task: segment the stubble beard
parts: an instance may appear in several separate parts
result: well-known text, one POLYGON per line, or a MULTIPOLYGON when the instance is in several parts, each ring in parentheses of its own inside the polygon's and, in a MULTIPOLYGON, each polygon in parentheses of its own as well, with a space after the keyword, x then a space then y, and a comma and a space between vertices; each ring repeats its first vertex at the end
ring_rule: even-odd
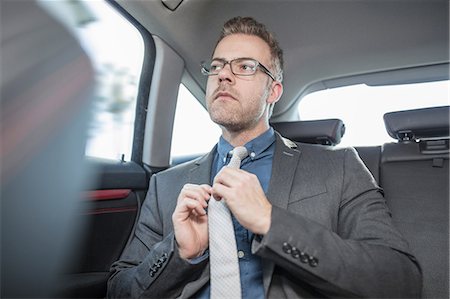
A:
MULTIPOLYGON (((210 117, 213 122, 230 132, 240 132, 253 129, 260 121, 268 107, 268 105, 258 105, 258 108, 245 112, 240 103, 244 100, 236 93, 232 94, 238 99, 238 102, 232 103, 228 103, 228 107, 226 107, 227 103, 220 105, 220 103, 214 103, 214 99, 208 107, 210 117)), ((262 100, 265 103, 269 95, 270 88, 268 87, 263 90, 262 95, 258 96, 258 100, 251 99, 250 101, 254 103, 262 100)))

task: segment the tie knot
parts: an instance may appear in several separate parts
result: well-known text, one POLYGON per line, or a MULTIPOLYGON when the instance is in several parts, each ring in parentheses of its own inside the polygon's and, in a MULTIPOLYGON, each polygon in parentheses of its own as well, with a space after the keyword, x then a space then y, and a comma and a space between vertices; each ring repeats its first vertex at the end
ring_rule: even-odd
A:
POLYGON ((229 167, 238 168, 240 167, 241 161, 247 157, 248 156, 248 152, 246 148, 243 146, 238 146, 233 149, 232 157, 229 164, 229 167))

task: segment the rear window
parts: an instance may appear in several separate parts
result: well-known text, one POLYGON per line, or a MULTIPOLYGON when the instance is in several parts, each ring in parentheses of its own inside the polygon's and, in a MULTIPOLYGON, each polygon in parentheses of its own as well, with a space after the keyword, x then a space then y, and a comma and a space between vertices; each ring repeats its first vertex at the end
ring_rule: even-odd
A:
POLYGON ((85 152, 88 156, 111 159, 121 159, 130 160, 133 141, 134 123, 139 81, 144 55, 144 45, 142 36, 134 25, 124 17, 113 7, 105 1, 80 0, 74 1, 53 1, 39 0, 40 5, 57 18, 77 37, 92 61, 96 77, 96 89, 92 114, 92 120, 89 127, 87 144, 85 152))
POLYGON ((213 146, 218 141, 221 134, 220 128, 212 122, 207 111, 182 83, 181 85, 180 83, 177 103, 172 140, 171 157, 175 158, 184 156, 199 155, 210 151, 213 146))
POLYGON ((383 119, 383 115, 388 112, 429 107, 449 105, 450 80, 426 83, 382 86, 355 85, 325 90, 309 94, 302 99, 298 107, 299 116, 301 120, 310 120, 332 118, 338 118, 342 120, 347 128, 339 146, 365 146, 380 145, 384 143, 393 141, 386 131, 383 119))

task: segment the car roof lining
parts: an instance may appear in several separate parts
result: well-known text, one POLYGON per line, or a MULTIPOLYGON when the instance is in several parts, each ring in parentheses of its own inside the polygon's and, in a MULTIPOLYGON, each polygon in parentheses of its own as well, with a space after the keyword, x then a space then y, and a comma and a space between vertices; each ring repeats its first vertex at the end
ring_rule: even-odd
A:
POLYGON ((285 76, 283 97, 275 107, 274 117, 280 120, 289 120, 295 116, 296 105, 301 98, 310 91, 321 87, 320 82, 326 87, 330 84, 345 84, 347 79, 362 76, 369 80, 369 74, 375 74, 372 80, 376 84, 385 71, 449 63, 448 44, 448 12, 449 2, 444 0, 411 0, 373 1, 369 0, 349 1, 345 0, 327 1, 283 1, 249 0, 230 1, 220 0, 184 0, 174 12, 168 9, 159 1, 133 1, 119 0, 118 3, 133 15, 152 33, 159 36, 185 60, 185 74, 182 81, 204 106, 204 94, 206 79, 200 72, 199 62, 210 56, 223 22, 236 15, 250 15, 263 22, 275 33, 285 53, 285 76))

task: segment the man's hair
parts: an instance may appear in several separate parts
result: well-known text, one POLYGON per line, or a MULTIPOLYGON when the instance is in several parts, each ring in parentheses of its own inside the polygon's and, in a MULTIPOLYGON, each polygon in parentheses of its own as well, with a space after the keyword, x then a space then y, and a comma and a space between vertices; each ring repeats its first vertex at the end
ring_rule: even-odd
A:
POLYGON ((223 27, 218 41, 216 44, 216 47, 221 40, 227 36, 234 34, 242 34, 253 35, 258 37, 265 41, 268 45, 270 49, 271 55, 271 61, 272 67, 275 71, 274 75, 277 81, 282 81, 283 77, 283 52, 273 34, 269 32, 264 24, 258 22, 251 17, 242 17, 238 16, 231 19, 226 22, 223 27))

